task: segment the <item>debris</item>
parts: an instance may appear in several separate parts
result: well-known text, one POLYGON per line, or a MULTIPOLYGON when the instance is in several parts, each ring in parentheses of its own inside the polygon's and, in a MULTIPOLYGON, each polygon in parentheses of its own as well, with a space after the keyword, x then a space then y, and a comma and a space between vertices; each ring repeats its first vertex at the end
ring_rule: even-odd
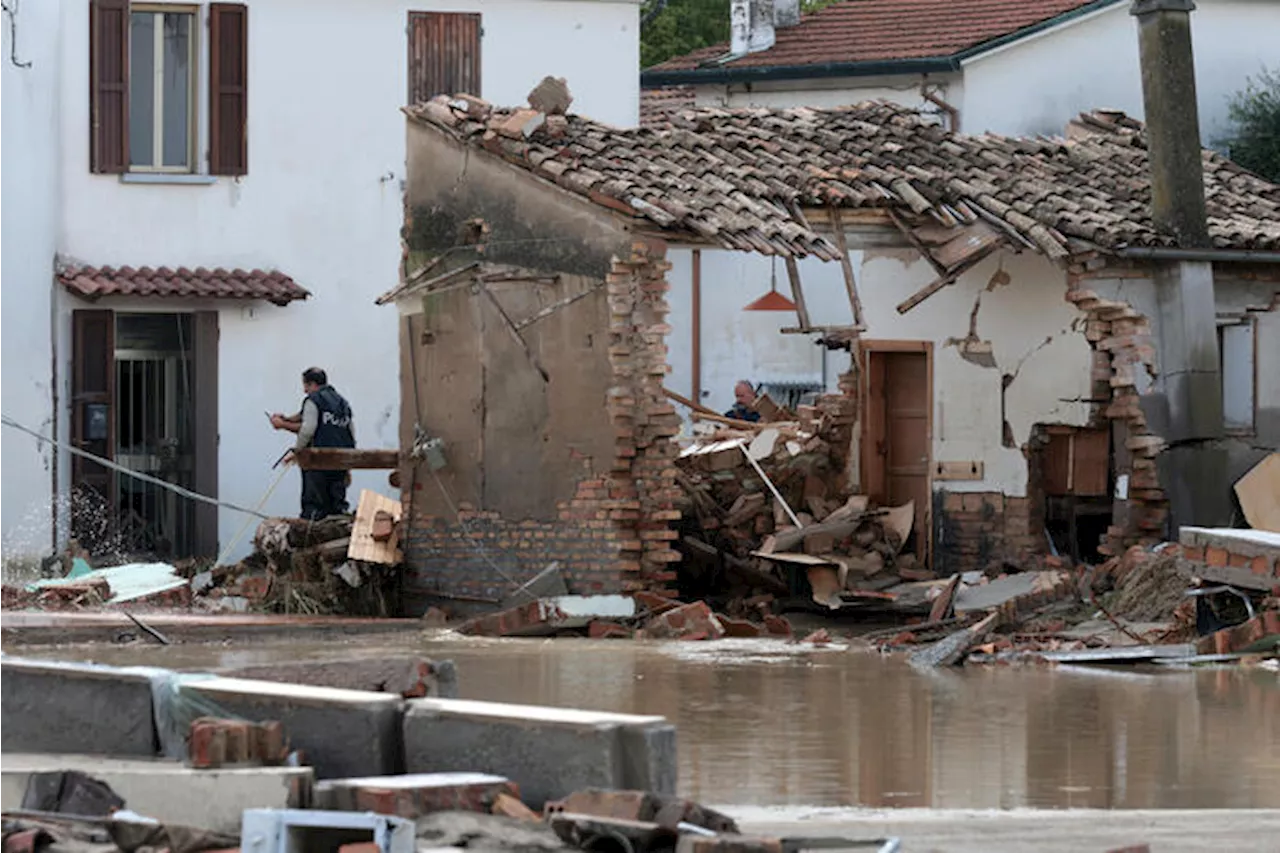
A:
POLYGON ((532 823, 540 823, 543 818, 527 806, 516 797, 506 793, 500 793, 495 797, 492 809, 493 814, 532 823))
POLYGON ((724 627, 705 602, 700 601, 681 606, 656 616, 644 625, 642 632, 643 636, 654 639, 671 639, 694 640, 716 639, 725 635, 724 627))
POLYGON ((424 624, 429 627, 443 627, 447 625, 449 620, 448 616, 442 609, 433 606, 428 608, 421 617, 424 624))
POLYGON ((1171 619, 1175 609, 1186 599, 1184 593, 1192 584, 1192 575, 1172 551, 1157 555, 1135 547, 1130 549, 1113 568, 1120 577, 1117 594, 1108 609, 1114 616, 1135 622, 1156 622, 1171 619))
POLYGON ((480 636, 549 636, 562 631, 586 628, 592 622, 601 619, 626 619, 636 615, 636 604, 634 598, 618 595, 580 596, 569 595, 536 600, 495 613, 485 614, 469 620, 458 628, 459 633, 480 636))
POLYGON ((908 663, 918 667, 937 667, 953 665, 961 661, 970 648, 982 642, 990 632, 998 626, 1001 614, 992 612, 975 625, 955 632, 931 645, 913 652, 908 658, 908 663))
POLYGON ((162 645, 171 645, 171 641, 162 634, 144 623, 132 613, 126 611, 125 615, 140 629, 146 633, 162 645))
POLYGON ((1280 534, 1280 452, 1273 452, 1256 465, 1235 484, 1234 490, 1246 519, 1252 528, 1280 534))
POLYGON ((32 773, 28 780, 20 808, 25 811, 68 814, 86 817, 105 817, 125 806, 125 801, 106 784, 81 772, 72 770, 68 771, 32 773))
POLYGON ((946 618, 951 614, 958 589, 962 579, 960 574, 955 574, 944 588, 941 594, 935 599, 929 614, 929 622, 936 622, 946 618))
POLYGON ((547 115, 566 115, 572 103, 573 99, 568 88, 566 79, 547 76, 528 94, 527 100, 532 109, 547 115))
POLYGON ((170 598, 176 601, 189 600, 190 588, 188 580, 179 576, 172 565, 165 563, 134 563, 95 570, 70 579, 45 580, 36 582, 26 588, 31 591, 60 590, 83 594, 91 590, 101 591, 104 587, 109 590, 109 595, 103 599, 109 605, 128 603, 158 603, 170 598))
POLYGON ((396 527, 403 511, 400 500, 385 496, 371 490, 366 489, 361 492, 356 514, 349 536, 349 542, 345 556, 358 561, 383 565, 398 565, 404 558, 400 552, 396 527))
POLYGON ((575 792, 562 800, 548 802, 543 809, 546 816, 568 813, 635 821, 653 822, 670 827, 683 823, 719 833, 738 833, 738 827, 733 819, 722 813, 682 798, 645 791, 627 790, 608 790, 591 788, 575 792))

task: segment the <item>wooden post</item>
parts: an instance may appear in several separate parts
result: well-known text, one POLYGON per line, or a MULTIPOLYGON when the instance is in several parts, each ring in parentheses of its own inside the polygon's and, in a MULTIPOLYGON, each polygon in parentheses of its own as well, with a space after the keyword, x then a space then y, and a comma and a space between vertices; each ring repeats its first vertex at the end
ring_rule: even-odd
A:
POLYGON ((691 390, 692 400, 701 402, 701 310, 702 306, 701 287, 701 249, 692 249, 692 294, 691 317, 692 334, 691 349, 691 390))
POLYGON ((807 329, 811 325, 805 302, 798 270, 798 264, 793 256, 787 255, 784 259, 790 283, 793 300, 796 305, 797 316, 801 327, 807 329))
POLYGON ((856 282, 841 218, 841 212, 835 207, 829 207, 828 211, 830 220, 840 257, 845 284, 853 315, 854 325, 860 331, 865 330, 864 317, 859 295, 857 291, 856 282))

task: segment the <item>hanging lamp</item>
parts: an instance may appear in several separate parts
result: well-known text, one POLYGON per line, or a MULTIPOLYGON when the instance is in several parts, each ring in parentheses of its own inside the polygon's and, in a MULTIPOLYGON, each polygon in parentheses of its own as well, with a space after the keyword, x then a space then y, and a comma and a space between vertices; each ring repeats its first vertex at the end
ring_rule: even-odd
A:
POLYGON ((776 288, 776 255, 771 260, 771 287, 770 292, 755 300, 743 308, 744 311, 794 311, 798 308, 794 302, 778 292, 776 288))

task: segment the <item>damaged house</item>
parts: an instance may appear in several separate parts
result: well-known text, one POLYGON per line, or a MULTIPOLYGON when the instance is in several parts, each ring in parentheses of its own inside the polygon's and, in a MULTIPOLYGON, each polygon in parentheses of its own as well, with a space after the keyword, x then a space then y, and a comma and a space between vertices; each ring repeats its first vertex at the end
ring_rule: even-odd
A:
POLYGON ((413 450, 399 477, 407 508, 408 608, 417 610, 436 599, 490 606, 554 561, 577 593, 675 589, 681 582, 682 414, 671 397, 700 397, 699 338, 708 316, 740 311, 758 293, 716 282, 717 264, 750 254, 777 259, 796 318, 784 331, 833 362, 817 404, 799 417, 848 423, 839 496, 865 495, 873 506, 914 505, 914 551, 934 573, 997 568, 1061 547, 1081 556, 1161 541, 1174 523, 1225 524, 1232 518, 1230 483, 1278 443, 1276 361, 1280 336, 1280 189, 1200 147, 1195 134, 1148 106, 1151 128, 1117 113, 1082 114, 1064 139, 953 135, 903 107, 879 102, 834 109, 698 109, 674 115, 665 127, 621 130, 571 115, 494 108, 460 95, 409 107, 405 281, 385 298, 400 308, 403 448, 413 450), (844 323, 815 322, 819 303, 843 305, 844 323), (1204 171, 1181 168, 1188 152, 1204 171))

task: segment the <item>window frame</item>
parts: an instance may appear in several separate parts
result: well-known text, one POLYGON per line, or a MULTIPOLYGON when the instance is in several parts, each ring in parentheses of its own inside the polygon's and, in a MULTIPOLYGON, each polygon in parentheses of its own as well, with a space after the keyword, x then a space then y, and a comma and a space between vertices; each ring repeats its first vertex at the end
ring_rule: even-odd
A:
POLYGON ((1221 315, 1217 316, 1216 333, 1218 346, 1220 378, 1222 386, 1223 429, 1226 436, 1243 437, 1256 436, 1258 405, 1258 329, 1257 318, 1249 314, 1242 315, 1221 315), (1247 425, 1231 424, 1228 420, 1226 405, 1226 396, 1227 374, 1225 330, 1229 328, 1242 328, 1247 328, 1249 337, 1250 369, 1248 379, 1250 386, 1250 403, 1249 420, 1247 425))
MULTIPOLYGON (((188 60, 191 71, 189 76, 187 120, 187 166, 163 166, 164 99, 162 86, 153 85, 152 106, 152 133, 153 161, 160 160, 160 165, 137 165, 132 162, 131 151, 126 150, 127 166, 126 174, 144 174, 177 175, 202 174, 199 142, 201 102, 201 88, 202 41, 200 31, 204 22, 201 6, 190 4, 145 2, 128 4, 130 41, 126 48, 130 63, 132 59, 132 16, 136 13, 152 13, 160 18, 153 46, 154 77, 157 82, 163 79, 163 14, 187 14, 191 16, 190 39, 188 60)), ((133 99, 132 86, 133 77, 131 66, 129 72, 130 87, 126 94, 131 116, 133 99)))

